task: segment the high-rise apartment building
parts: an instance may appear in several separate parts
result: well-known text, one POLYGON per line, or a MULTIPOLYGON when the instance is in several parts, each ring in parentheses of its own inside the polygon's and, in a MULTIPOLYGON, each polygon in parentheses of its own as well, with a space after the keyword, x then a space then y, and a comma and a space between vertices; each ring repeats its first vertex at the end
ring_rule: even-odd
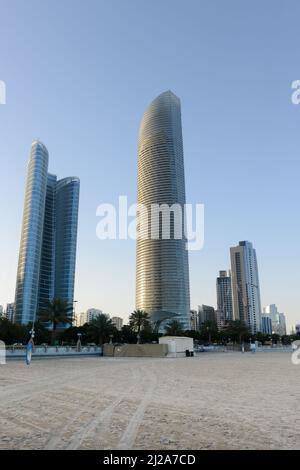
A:
MULTIPOLYGON (((170 208, 174 204, 179 205, 183 215, 185 202, 184 164, 180 99, 169 90, 158 96, 150 105, 144 115, 140 126, 138 152, 138 203, 147 209, 148 217, 147 237, 137 237, 136 283, 136 308, 147 311, 150 315, 153 322, 160 322, 166 319, 175 318, 180 321, 185 329, 190 329, 190 304, 188 254, 184 230, 180 239, 175 236, 174 223, 174 214, 170 214, 170 237, 165 239, 162 235, 162 217, 157 221, 158 235, 155 240, 151 233, 152 226, 150 217, 152 205, 166 205, 170 208)), ((183 216, 181 226, 183 230, 185 221, 183 216)))
POLYGON ((232 295, 231 276, 229 272, 223 270, 220 271, 216 281, 217 299, 217 309, 219 317, 223 320, 225 324, 229 321, 233 320, 233 314, 232 295))
POLYGON ((199 306, 198 307, 198 316, 199 328, 206 322, 218 323, 217 322, 217 320, 215 308, 212 306, 205 305, 201 305, 199 306))
POLYGON ((247 241, 241 241, 238 246, 230 248, 231 260, 232 287, 233 299, 233 313, 234 319, 244 321, 248 326, 251 331, 254 335, 257 331, 261 331, 261 306, 259 280, 256 252, 251 243, 247 241))
POLYGON ((120 331, 122 329, 123 323, 123 319, 120 317, 115 316, 111 318, 113 324, 115 325, 116 329, 120 331))
POLYGON ((87 323, 86 318, 86 312, 75 313, 75 323, 76 327, 80 327, 87 323))
POLYGON ((215 312, 216 320, 218 331, 220 331, 226 329, 228 326, 228 322, 229 321, 225 320, 224 312, 220 310, 217 309, 215 312))
POLYGON ((284 313, 279 313, 279 319, 280 331, 280 335, 286 335, 287 333, 286 318, 284 313))
POLYGON ((99 309, 93 308, 89 308, 86 312, 86 322, 88 323, 92 322, 90 321, 95 318, 99 315, 103 313, 103 311, 99 309))
POLYGON ((49 158, 47 148, 39 141, 33 141, 31 149, 31 153, 28 167, 19 258, 16 287, 14 321, 25 324, 35 319, 40 309, 49 301, 55 298, 59 298, 69 303, 73 303, 75 272, 79 196, 79 179, 74 176, 57 181, 57 176, 48 173, 48 162, 49 158))
POLYGON ((195 331, 199 330, 199 318, 197 310, 190 310, 190 322, 191 324, 190 328, 195 331))
POLYGON ((8 320, 12 322, 14 318, 14 303, 7 303, 6 308, 6 313, 5 315, 8 320))

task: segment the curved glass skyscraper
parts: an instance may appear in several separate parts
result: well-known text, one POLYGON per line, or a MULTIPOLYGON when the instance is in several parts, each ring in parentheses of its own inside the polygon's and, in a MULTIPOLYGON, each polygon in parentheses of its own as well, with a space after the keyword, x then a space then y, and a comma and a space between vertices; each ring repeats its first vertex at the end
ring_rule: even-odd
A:
MULTIPOLYGON (((174 224, 172 232, 172 214, 170 219, 171 235, 168 240, 163 238, 161 229, 162 219, 159 220, 159 235, 158 239, 151 238, 151 206, 155 204, 180 205, 183 214, 185 199, 184 164, 180 100, 170 90, 158 96, 150 105, 144 115, 140 126, 138 150, 138 202, 147 208, 148 216, 148 239, 142 238, 137 238, 136 281, 136 308, 146 310, 151 316, 154 322, 160 322, 167 318, 175 318, 180 321, 185 329, 190 327, 189 315, 190 307, 188 255, 184 233, 180 239, 174 238, 174 224)), ((184 228, 184 216, 181 223, 184 228)))
POLYGON ((33 142, 28 169, 18 269, 15 302, 15 321, 19 323, 27 323, 34 320, 39 311, 48 301, 59 298, 71 303, 73 302, 75 270, 78 210, 79 200, 79 179, 74 177, 65 178, 57 182, 57 176, 48 173, 48 153, 46 147, 39 141, 33 142))
POLYGON ((33 141, 31 148, 31 153, 28 165, 22 228, 19 256, 15 302, 15 321, 22 323, 27 323, 32 320, 37 307, 40 270, 40 264, 42 247, 45 204, 47 186, 48 164, 48 152, 45 146, 41 142, 33 141))

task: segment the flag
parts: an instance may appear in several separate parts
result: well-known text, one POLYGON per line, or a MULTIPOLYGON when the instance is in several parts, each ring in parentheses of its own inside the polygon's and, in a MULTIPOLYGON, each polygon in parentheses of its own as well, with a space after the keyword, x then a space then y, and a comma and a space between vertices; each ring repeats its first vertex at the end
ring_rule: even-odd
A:
POLYGON ((30 365, 32 356, 32 352, 33 348, 32 340, 31 338, 27 344, 26 349, 26 364, 29 365, 30 365))

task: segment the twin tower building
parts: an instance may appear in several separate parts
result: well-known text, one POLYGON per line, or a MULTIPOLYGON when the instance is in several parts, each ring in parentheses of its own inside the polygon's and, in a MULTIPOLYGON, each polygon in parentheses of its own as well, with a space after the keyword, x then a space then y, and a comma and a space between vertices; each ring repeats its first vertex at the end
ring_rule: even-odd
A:
MULTIPOLYGON (((19 323, 27 323, 36 319, 41 308, 49 301, 58 298, 73 303, 75 271, 79 190, 79 178, 69 177, 58 181, 56 176, 48 173, 48 151, 40 141, 34 141, 32 147, 28 170, 15 300, 15 321, 19 323)), ((159 205, 164 204, 170 207, 175 204, 180 207, 184 215, 185 194, 184 163, 180 99, 170 91, 166 91, 157 97, 149 106, 144 114, 140 128, 138 146, 138 203, 146 207, 149 214, 153 204, 159 205)), ((190 329, 190 301, 188 253, 183 229, 181 239, 174 236, 166 238, 161 235, 161 219, 159 219, 159 236, 155 239, 148 237, 137 239, 136 265, 136 308, 147 311, 153 322, 161 326, 171 319, 177 319, 185 329, 190 329)), ((247 321, 246 306, 241 300, 247 293, 241 294, 241 288, 237 297, 242 311, 240 317, 247 321)), ((238 268, 240 254, 237 253, 236 262, 238 268)), ((182 219, 182 229, 186 222, 182 219)))
POLYGON ((34 141, 32 144, 27 176, 21 238, 16 287, 14 316, 15 322, 25 324, 33 321, 38 317, 38 313, 47 303, 55 298, 59 298, 69 303, 73 302, 75 272, 79 191, 80 183, 78 178, 70 177, 58 180, 55 175, 48 173, 48 152, 45 146, 39 141, 34 141))

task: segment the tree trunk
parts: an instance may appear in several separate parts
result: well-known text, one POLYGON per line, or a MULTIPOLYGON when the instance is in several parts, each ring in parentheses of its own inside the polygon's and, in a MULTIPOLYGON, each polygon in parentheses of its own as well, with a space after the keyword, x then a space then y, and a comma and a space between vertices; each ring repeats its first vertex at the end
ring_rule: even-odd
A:
POLYGON ((56 330, 56 325, 54 321, 53 323, 53 327, 51 335, 51 342, 53 346, 55 344, 56 330))
POLYGON ((139 324, 138 328, 137 337, 137 344, 140 344, 140 333, 141 327, 139 324))

